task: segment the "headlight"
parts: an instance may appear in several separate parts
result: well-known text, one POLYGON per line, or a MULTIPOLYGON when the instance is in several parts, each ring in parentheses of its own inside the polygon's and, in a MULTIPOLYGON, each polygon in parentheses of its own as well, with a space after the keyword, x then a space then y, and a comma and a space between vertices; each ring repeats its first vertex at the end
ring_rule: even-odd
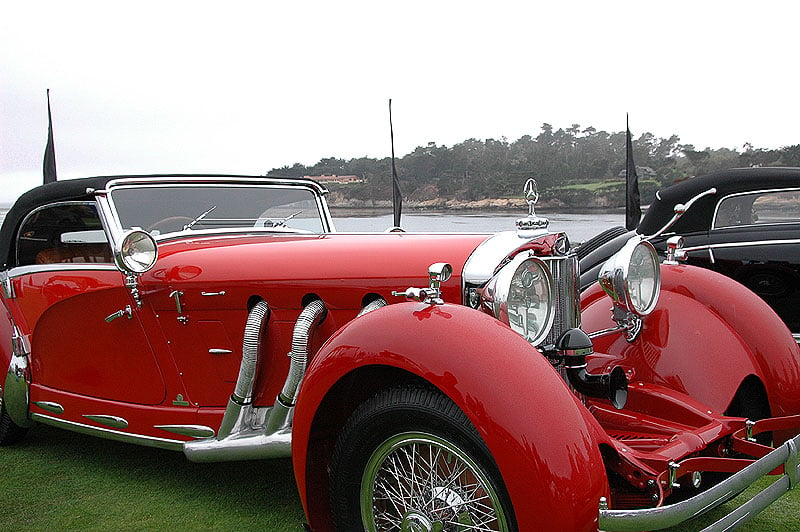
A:
POLYGON ((137 274, 143 273, 152 268, 155 263, 157 256, 157 246, 155 241, 151 235, 144 230, 135 229, 125 233, 115 254, 115 258, 118 266, 125 272, 137 274))
POLYGON ((660 268, 658 259, 655 249, 649 242, 641 240, 635 236, 602 266, 599 276, 599 281, 604 290, 612 299, 615 305, 639 316, 647 315, 656 307, 660 290, 660 268))
POLYGON ((484 303, 489 305, 494 315, 509 326, 533 345, 537 345, 547 334, 552 326, 554 316, 552 301, 554 290, 552 275, 546 265, 540 260, 523 254, 517 256, 489 281, 483 291, 484 303))

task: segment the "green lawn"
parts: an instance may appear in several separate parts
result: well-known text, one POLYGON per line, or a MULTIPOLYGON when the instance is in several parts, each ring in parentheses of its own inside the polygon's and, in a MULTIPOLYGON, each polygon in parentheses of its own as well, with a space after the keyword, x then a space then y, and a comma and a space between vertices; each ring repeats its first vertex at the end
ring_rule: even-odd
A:
POLYGON ((304 518, 294 482, 290 460, 201 464, 190 463, 182 453, 142 447, 94 438, 40 425, 36 425, 21 443, 0 450, 0 531, 116 530, 269 531, 301 531, 304 518))
MULTIPOLYGON (((114 530, 119 531, 143 530, 200 531, 212 530, 241 531, 300 532, 303 515, 293 479, 290 460, 205 464, 192 464, 180 453, 147 448, 104 440, 37 425, 19 445, 0 448, 0 531, 114 530)), ((745 532, 800 532, 800 489, 796 489, 739 530, 745 532)), ((692 526, 675 528, 672 532, 697 531, 724 512, 715 512, 692 526)), ((749 493, 754 493, 752 489, 728 504, 729 508, 749 493)))

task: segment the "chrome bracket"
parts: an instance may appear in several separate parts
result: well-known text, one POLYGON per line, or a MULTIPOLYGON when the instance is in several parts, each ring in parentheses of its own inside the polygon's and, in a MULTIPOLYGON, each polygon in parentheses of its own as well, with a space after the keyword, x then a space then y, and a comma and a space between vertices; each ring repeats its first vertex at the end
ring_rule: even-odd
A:
POLYGON ((130 291, 133 298, 138 308, 141 309, 143 305, 142 301, 141 294, 138 288, 138 284, 136 276, 132 274, 126 274, 126 286, 130 291))
POLYGON ((7 299, 12 299, 16 298, 16 294, 13 287, 8 271, 2 271, 0 274, 0 283, 2 286, 3 296, 7 299))
POLYGON ((184 294, 182 291, 174 290, 168 295, 175 300, 176 307, 178 314, 177 320, 182 324, 185 325, 188 323, 189 319, 188 317, 183 315, 183 311, 182 307, 181 298, 184 294))
POLYGON ((680 488, 680 484, 676 482, 677 478, 677 474, 680 467, 678 463, 671 461, 668 465, 669 471, 669 475, 668 484, 670 488, 676 489, 680 488))
POLYGON ((643 323, 642 318, 637 315, 615 306, 612 310, 612 317, 621 329, 625 330, 626 335, 625 338, 630 343, 634 342, 638 337, 641 332, 643 323))
POLYGON ((672 236, 667 240, 666 257, 664 264, 675 265, 679 264, 679 261, 686 260, 687 256, 685 250, 683 250, 684 240, 682 236, 672 236))
POLYGON ((435 263, 428 268, 429 284, 429 288, 407 288, 404 292, 392 291, 392 295, 396 297, 405 297, 410 300, 417 301, 421 301, 428 304, 435 304, 440 305, 444 303, 441 297, 441 284, 449 280, 452 274, 452 266, 447 263, 435 263))
POLYGON ((756 443, 757 441, 754 436, 754 432, 753 430, 757 422, 747 419, 745 423, 746 435, 746 440, 750 442, 756 443))

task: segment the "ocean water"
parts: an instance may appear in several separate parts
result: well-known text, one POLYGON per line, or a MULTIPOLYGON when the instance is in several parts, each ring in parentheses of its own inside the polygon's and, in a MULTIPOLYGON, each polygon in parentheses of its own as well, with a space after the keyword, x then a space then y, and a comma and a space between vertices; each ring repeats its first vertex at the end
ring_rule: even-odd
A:
MULTIPOLYGON (((407 232, 485 232, 492 233, 500 231, 514 230, 516 220, 525 217, 526 213, 472 212, 468 213, 447 211, 435 213, 404 213, 401 220, 401 227, 407 232)), ((574 214, 549 213, 538 215, 549 220, 549 230, 555 232, 566 232, 573 243, 578 243, 614 226, 625 226, 624 213, 580 213, 574 214)), ((336 230, 342 232, 360 231, 379 232, 387 230, 393 225, 393 217, 391 213, 356 213, 349 211, 346 216, 338 216, 334 210, 333 215, 336 230)))
MULTIPOLYGON (((526 213, 490 212, 414 212, 402 214, 401 227, 407 232, 469 232, 492 233, 501 231, 514 230, 516 220, 525 217, 526 213)), ((550 220, 549 229, 554 232, 566 232, 573 243, 578 243, 614 226, 624 225, 624 213, 553 213, 539 215, 550 220)), ((334 209, 333 216, 336 229, 340 232, 384 232, 394 224, 391 212, 375 211, 345 211, 339 216, 334 209)), ((0 223, 5 216, 8 208, 0 208, 0 223)))

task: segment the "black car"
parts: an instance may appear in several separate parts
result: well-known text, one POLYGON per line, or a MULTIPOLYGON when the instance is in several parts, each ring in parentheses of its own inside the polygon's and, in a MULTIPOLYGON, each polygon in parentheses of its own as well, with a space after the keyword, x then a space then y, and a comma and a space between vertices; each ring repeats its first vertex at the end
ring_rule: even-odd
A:
MULTIPOLYGON (((780 315, 796 338, 800 339, 800 212, 800 168, 757 167, 726 170, 692 178, 660 190, 646 212, 636 232, 643 235, 653 235, 651 241, 659 252, 666 254, 667 240, 677 235, 683 237, 683 253, 688 263, 712 269, 739 281, 759 295, 780 315)), ((626 242, 628 233, 621 228, 615 228, 588 241, 576 250, 581 258, 582 285, 586 286, 595 280, 601 257, 607 257, 626 242)))

